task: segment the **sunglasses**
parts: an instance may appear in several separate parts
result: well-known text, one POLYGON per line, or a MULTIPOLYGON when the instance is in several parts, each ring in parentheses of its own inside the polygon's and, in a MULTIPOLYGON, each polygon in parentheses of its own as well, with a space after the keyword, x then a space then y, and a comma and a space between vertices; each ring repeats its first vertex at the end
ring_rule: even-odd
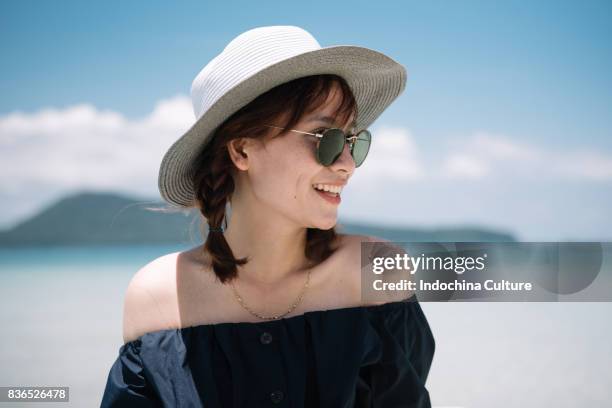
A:
MULTIPOLYGON (((289 131, 314 136, 320 139, 317 146, 316 157, 319 163, 325 166, 330 166, 336 161, 343 152, 345 144, 348 143, 350 153, 354 160, 356 167, 359 167, 364 161, 369 151, 371 140, 371 133, 367 130, 361 130, 355 134, 346 134, 342 129, 336 128, 328 128, 322 133, 315 133, 307 132, 291 129, 289 131)), ((286 130, 285 128, 266 125, 268 127, 286 130)))

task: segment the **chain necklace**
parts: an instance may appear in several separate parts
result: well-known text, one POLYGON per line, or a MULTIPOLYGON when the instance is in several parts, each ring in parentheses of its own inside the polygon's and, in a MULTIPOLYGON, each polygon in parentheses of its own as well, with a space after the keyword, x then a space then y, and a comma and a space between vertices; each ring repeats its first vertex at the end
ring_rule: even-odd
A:
POLYGON ((232 287, 235 296, 243 308, 253 315, 261 319, 268 320, 274 320, 279 319, 285 316, 293 311, 301 301, 305 292, 308 287, 310 278, 310 268, 308 271, 307 278, 306 282, 296 302, 295 301, 289 310, 283 314, 275 316, 263 316, 255 312, 246 305, 243 301, 241 296, 237 292, 232 280, 230 283, 232 287))

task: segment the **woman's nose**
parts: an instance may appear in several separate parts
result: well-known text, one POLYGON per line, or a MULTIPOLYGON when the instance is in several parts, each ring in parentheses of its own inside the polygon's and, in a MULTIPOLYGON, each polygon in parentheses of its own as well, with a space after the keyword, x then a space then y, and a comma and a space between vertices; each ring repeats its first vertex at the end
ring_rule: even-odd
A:
POLYGON ((342 152, 336 161, 332 165, 332 169, 337 170, 342 170, 350 174, 352 174, 356 166, 353 158, 351 154, 349 145, 350 144, 346 143, 342 152))

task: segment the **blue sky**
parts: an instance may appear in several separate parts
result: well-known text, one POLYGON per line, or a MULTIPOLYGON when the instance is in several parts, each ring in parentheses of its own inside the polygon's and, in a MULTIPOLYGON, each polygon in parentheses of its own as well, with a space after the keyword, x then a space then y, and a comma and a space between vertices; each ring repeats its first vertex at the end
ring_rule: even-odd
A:
MULTIPOLYGON (((163 2, 157 1, 53 2, 7 1, 0 3, 0 46, 2 54, 0 88, 0 140, 5 158, 26 150, 26 158, 37 158, 8 123, 19 113, 19 123, 33 123, 42 111, 53 108, 64 121, 69 108, 86 104, 94 109, 93 117, 119 115, 121 124, 140 123, 166 100, 188 95, 192 79, 237 34, 259 25, 297 25, 311 32, 323 46, 342 44, 360 45, 382 51, 406 66, 409 75, 406 90, 375 124, 382 133, 385 126, 390 139, 405 134, 407 154, 421 165, 402 181, 395 180, 394 191, 401 190, 396 204, 377 213, 347 204, 346 218, 363 219, 392 224, 432 226, 470 224, 510 230, 525 239, 612 239, 612 223, 607 210, 612 200, 612 42, 612 2, 522 1, 449 1, 411 2, 360 1, 342 2, 163 2), (414 174, 433 174, 437 161, 472 178, 427 179, 414 174), (486 147, 476 159, 469 149, 486 147), (452 194, 453 209, 441 205, 452 194), (491 159, 491 151, 499 151, 502 159, 491 159), (501 160, 507 164, 504 172, 496 167, 501 160), (513 166, 529 170, 519 176, 513 166), (464 149, 460 157, 453 157, 455 149, 464 149)), ((53 184, 53 179, 31 176, 20 181, 40 188, 36 194, 13 185, 3 172, 3 224, 10 225, 64 192, 80 187, 77 182, 53 184)), ((157 198, 154 181, 139 193, 157 198)), ((91 187, 114 186, 92 176, 91 187)), ((127 184, 116 187, 129 191, 127 184)))

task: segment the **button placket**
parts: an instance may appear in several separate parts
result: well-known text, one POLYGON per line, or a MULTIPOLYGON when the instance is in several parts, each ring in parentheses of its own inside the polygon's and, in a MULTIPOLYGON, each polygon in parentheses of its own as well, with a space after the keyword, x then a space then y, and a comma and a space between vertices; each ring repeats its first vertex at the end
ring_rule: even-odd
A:
POLYGON ((266 368, 267 373, 264 377, 264 384, 266 384, 264 391, 267 395, 264 397, 272 404, 276 406, 285 406, 287 403, 287 396, 284 389, 286 385, 284 380, 282 359, 279 340, 279 336, 281 331, 278 327, 274 327, 273 321, 269 326, 263 327, 258 327, 261 329, 256 338, 260 345, 260 353, 261 357, 267 359, 269 363, 266 368))

